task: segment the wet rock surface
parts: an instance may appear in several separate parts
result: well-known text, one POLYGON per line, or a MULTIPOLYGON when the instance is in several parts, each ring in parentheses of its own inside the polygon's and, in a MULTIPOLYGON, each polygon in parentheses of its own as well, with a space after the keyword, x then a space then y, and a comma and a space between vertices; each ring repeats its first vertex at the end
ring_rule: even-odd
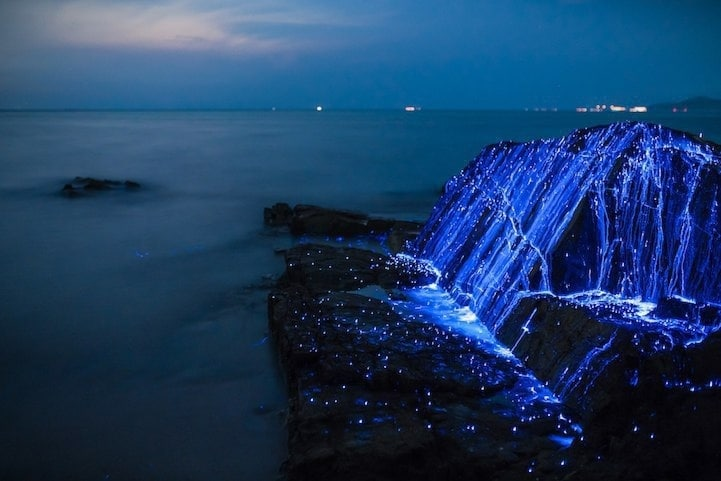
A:
POLYGON ((451 326, 414 314, 418 307, 404 294, 429 280, 423 267, 403 279, 387 267, 393 257, 364 249, 302 243, 285 252, 286 271, 268 297, 269 324, 289 386, 289 457, 283 471, 289 480, 514 479, 573 480, 631 479, 714 479, 721 468, 721 422, 716 410, 721 406, 721 337, 717 332, 697 343, 692 329, 639 330, 630 308, 598 302, 596 310, 546 293, 522 299, 497 337, 517 358, 501 356, 484 343, 451 326), (545 401, 528 377, 534 376, 566 400, 563 404, 545 401))
POLYGON ((376 285, 386 288, 409 287, 428 284, 435 280, 436 274, 423 263, 413 261, 404 257, 392 257, 378 252, 352 247, 342 247, 319 244, 301 244, 285 253, 286 263, 284 282, 300 284, 314 291, 341 291, 356 290, 367 286, 376 285))
POLYGON ((489 145, 450 181, 412 248, 414 256, 428 260, 440 271, 439 282, 461 305, 467 305, 513 354, 539 377, 576 415, 585 429, 583 439, 573 446, 574 468, 588 479, 716 479, 721 470, 720 431, 721 382, 718 343, 721 295, 721 209, 721 146, 663 126, 637 122, 622 122, 577 130, 561 138, 489 145), (593 470, 583 467, 595 459, 593 470))
MULTIPOLYGON (((425 279, 423 270, 413 283, 398 277, 392 282, 380 280, 377 266, 387 265, 389 257, 361 249, 302 244, 286 252, 286 272, 269 296, 269 322, 289 385, 289 458, 284 470, 290 480, 513 479, 559 479, 566 473, 564 453, 559 443, 570 439, 572 429, 559 404, 535 399, 528 381, 529 372, 515 360, 492 352, 481 342, 454 329, 413 314, 413 304, 391 301, 382 284, 391 291, 412 287, 425 279)), ((382 270, 383 275, 392 278, 392 271, 382 270)))
POLYGON ((522 299, 497 335, 502 343, 513 346, 513 352, 542 381, 549 385, 579 417, 585 437, 572 450, 579 460, 593 453, 607 460, 604 464, 617 467, 633 479, 715 479, 721 470, 721 416, 717 413, 721 402, 721 336, 715 331, 706 338, 703 325, 687 326, 684 319, 657 319, 655 324, 637 319, 631 307, 600 302, 581 304, 547 294, 537 294, 522 299))
POLYGON ((716 480, 721 470, 721 322, 719 235, 721 222, 721 147, 660 126, 631 122, 578 130, 563 138, 487 146, 457 177, 452 178, 416 240, 401 251, 410 255, 385 255, 396 222, 309 206, 277 206, 266 214, 266 224, 288 226, 294 235, 335 237, 336 243, 351 236, 379 237, 384 254, 356 248, 300 245, 286 252, 286 271, 269 298, 270 324, 289 383, 289 459, 285 470, 289 479, 610 480, 716 480), (432 296, 441 291, 450 304, 432 296))
POLYGON ((61 190, 61 194, 71 198, 87 196, 98 192, 123 190, 130 191, 138 190, 141 187, 139 183, 131 180, 122 181, 105 179, 98 179, 90 177, 84 177, 76 176, 71 183, 66 183, 61 190))

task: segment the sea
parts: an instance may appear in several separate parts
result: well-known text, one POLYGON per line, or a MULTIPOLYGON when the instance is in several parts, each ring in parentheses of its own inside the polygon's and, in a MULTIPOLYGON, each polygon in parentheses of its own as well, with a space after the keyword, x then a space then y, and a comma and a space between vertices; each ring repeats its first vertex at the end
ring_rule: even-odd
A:
POLYGON ((425 221, 446 180, 463 168, 485 145, 505 140, 521 141, 561 136, 577 128, 626 120, 655 122, 721 143, 720 114, 517 111, 268 111, 0 111, 0 480, 277 480, 287 452, 286 388, 267 326, 266 297, 284 266, 281 251, 296 242, 285 230, 263 226, 263 208, 279 202, 312 204, 364 212, 380 217, 425 221), (61 195, 61 188, 78 176, 139 182, 141 189, 110 191, 72 198, 61 195))

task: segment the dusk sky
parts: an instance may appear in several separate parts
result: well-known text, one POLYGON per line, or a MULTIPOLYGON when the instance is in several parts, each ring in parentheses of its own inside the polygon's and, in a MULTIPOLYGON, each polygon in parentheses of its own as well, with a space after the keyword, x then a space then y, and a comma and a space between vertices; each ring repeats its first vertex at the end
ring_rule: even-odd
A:
POLYGON ((126 0, 5 0, 0 3, 0 108, 311 108, 319 103, 328 108, 398 108, 411 103, 426 108, 563 108, 600 103, 647 104, 701 95, 721 98, 721 1, 535 0, 394 0, 333 1, 329 0, 126 0))

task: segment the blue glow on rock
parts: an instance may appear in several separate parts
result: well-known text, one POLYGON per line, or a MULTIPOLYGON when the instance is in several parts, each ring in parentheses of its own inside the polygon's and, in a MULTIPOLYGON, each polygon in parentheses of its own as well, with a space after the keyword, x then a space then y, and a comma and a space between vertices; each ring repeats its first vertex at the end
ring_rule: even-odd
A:
MULTIPOLYGON (((641 352, 664 351, 701 342, 709 332, 716 331, 721 323, 721 147, 654 124, 624 122, 602 127, 580 129, 558 139, 516 143, 506 142, 486 147, 460 174, 451 179, 411 251, 418 258, 430 262, 439 274, 438 283, 459 305, 467 307, 494 334, 498 333, 520 300, 532 294, 548 295, 592 310, 601 321, 641 333, 634 340, 641 352)), ((554 393, 563 399, 571 390, 581 394, 614 358, 614 334, 599 341, 579 364, 548 383, 554 393)), ((507 345, 514 352, 531 330, 533 313, 507 345)))
POLYGON ((561 139, 535 141, 522 144, 504 143, 489 146, 457 176, 449 181, 444 195, 435 208, 413 249, 418 257, 428 259, 442 274, 440 282, 462 303, 467 303, 491 325, 502 320, 502 314, 519 291, 551 291, 559 295, 596 289, 627 298, 639 298, 649 303, 675 295, 701 302, 718 302, 721 289, 721 256, 716 248, 721 220, 718 205, 721 197, 718 147, 693 140, 689 135, 650 124, 623 122, 603 128, 580 129, 561 139), (566 236, 586 236, 585 242, 575 242, 575 252, 570 251, 572 244, 563 241, 566 236))
MULTIPOLYGON (((505 368, 517 380, 495 395, 495 400, 500 406, 495 410, 501 416, 516 419, 522 424, 533 423, 544 419, 557 418, 556 432, 548 438, 562 447, 567 447, 581 430, 580 426, 572 421, 570 416, 566 415, 558 397, 546 386, 541 382, 515 357, 511 351, 499 343, 493 335, 467 306, 459 306, 448 293, 435 284, 404 291, 406 301, 395 301, 395 310, 411 321, 426 323, 431 326, 435 326, 439 335, 437 349, 443 349, 445 338, 450 335, 464 337, 469 346, 474 346, 465 357, 468 374, 477 377, 482 384, 480 390, 495 389, 497 363, 489 363, 489 358, 483 358, 477 353, 490 353, 502 360, 505 368)), ((444 376, 443 366, 438 366, 437 375, 444 376)), ((475 428, 469 425, 466 430, 473 433, 475 428)), ((517 434, 519 427, 514 425, 512 432, 517 434)), ((428 391, 426 395, 430 397, 432 392, 428 391)))

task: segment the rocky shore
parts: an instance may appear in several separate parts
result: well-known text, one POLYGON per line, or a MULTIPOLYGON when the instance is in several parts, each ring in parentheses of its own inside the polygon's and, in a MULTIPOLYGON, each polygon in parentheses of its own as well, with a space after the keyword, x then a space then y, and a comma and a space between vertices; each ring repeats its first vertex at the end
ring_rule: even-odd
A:
POLYGON ((497 339, 508 348, 506 353, 448 322, 449 311, 437 315, 413 293, 434 281, 435 272, 423 263, 393 252, 419 230, 417 225, 311 206, 290 207, 280 203, 264 212, 267 226, 287 226, 291 234, 313 240, 284 251, 286 269, 268 298, 269 325, 289 387, 288 426, 289 457, 282 470, 289 480, 499 480, 714 479, 721 466, 721 457, 716 448, 721 441, 720 392, 716 384, 721 377, 721 341, 716 333, 701 343, 679 337, 675 349, 651 349, 664 336, 623 324, 623 309, 584 309, 554 296, 531 296, 519 304, 497 339), (609 357, 589 356, 582 339, 607 339, 609 357), (376 238, 369 250, 343 244, 361 235, 376 238), (555 395, 564 379, 574 393, 562 404, 555 395), (594 361, 609 365, 599 376, 591 368, 594 361), (392 248, 388 239, 404 239, 392 248), (518 329, 528 334, 517 338, 518 329))
POLYGON ((404 290, 431 282, 435 273, 376 251, 318 244, 300 244, 285 253, 286 271, 269 297, 269 323, 287 379, 289 391, 288 431, 290 456, 284 469, 289 480, 509 479, 519 479, 532 473, 556 473, 559 480, 564 468, 558 440, 567 436, 572 429, 555 403, 532 408, 544 415, 522 422, 520 409, 511 394, 527 373, 517 362, 491 353, 473 339, 414 315, 393 300, 402 298, 404 290))

